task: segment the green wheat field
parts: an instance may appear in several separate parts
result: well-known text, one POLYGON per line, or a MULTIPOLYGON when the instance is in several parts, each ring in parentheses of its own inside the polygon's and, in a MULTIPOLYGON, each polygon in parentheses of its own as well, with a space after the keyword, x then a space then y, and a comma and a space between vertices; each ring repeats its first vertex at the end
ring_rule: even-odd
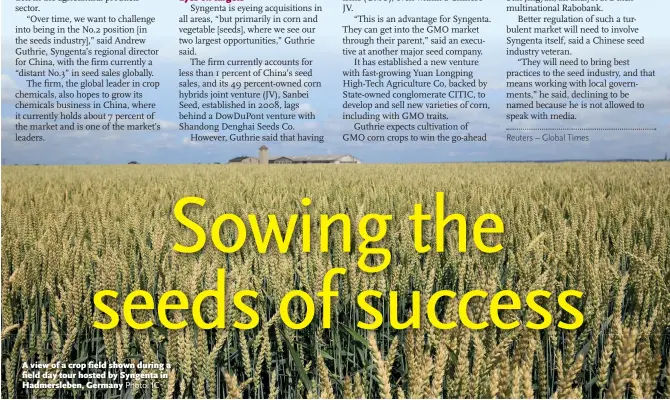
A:
MULTIPOLYGON (((2 397, 37 398, 599 398, 670 398, 670 162, 638 163, 264 166, 229 165, 2 167, 2 397), (399 291, 398 314, 404 319, 411 310, 411 291, 420 290, 422 307, 432 292, 448 289, 460 294, 477 289, 492 293, 509 288, 523 297, 532 290, 543 289, 555 294, 568 289, 585 293, 572 304, 584 314, 584 324, 572 332, 552 325, 544 330, 527 329, 523 323, 538 317, 525 306, 502 314, 507 321, 520 320, 522 326, 507 331, 498 328, 441 330, 423 323, 420 329, 395 330, 386 318, 379 330, 365 331, 356 326, 367 317, 356 303, 358 293, 372 288, 385 294, 375 306, 388 316, 388 291, 399 291), (329 252, 318 252, 318 229, 312 229, 315 252, 300 252, 301 230, 296 228, 293 247, 284 255, 274 247, 260 255, 251 241, 235 254, 221 253, 208 241, 204 251, 183 255, 172 250, 175 243, 193 244, 196 236, 173 217, 174 204, 186 195, 206 198, 206 206, 188 208, 188 217, 208 228, 219 214, 257 214, 263 225, 266 214, 276 214, 283 225, 290 214, 309 212, 315 225, 319 214, 348 214, 352 221, 352 253, 343 252, 339 228, 333 227, 329 252), (136 321, 154 320, 155 326, 144 330, 130 329, 122 317, 117 329, 94 329, 92 323, 108 318, 94 306, 93 295, 100 290, 117 290, 119 298, 105 302, 121 313, 122 299, 133 290, 147 290, 156 300, 168 290, 182 290, 190 300, 204 290, 215 288, 218 268, 226 268, 226 329, 197 329, 190 310, 171 310, 171 321, 188 321, 185 329, 169 330, 161 326, 155 310, 134 311, 136 321), (25 388, 25 364, 58 362, 171 363, 167 377, 120 390, 25 388), (454 229, 446 230, 446 252, 417 253, 413 245, 413 226, 408 219, 415 203, 423 203, 425 213, 433 213, 435 192, 444 192, 448 213, 463 213, 470 223, 485 212, 500 215, 506 231, 498 237, 504 250, 491 254, 480 253, 470 242, 466 253, 456 252, 458 235, 454 229), (357 268, 359 238, 355 222, 367 213, 393 214, 385 240, 374 245, 391 249, 392 262, 385 271, 370 275, 357 268), (314 320, 305 330, 290 330, 279 317, 279 301, 290 289, 308 292, 317 306, 314 320), (252 306, 260 314, 260 324, 252 330, 238 330, 231 323, 247 318, 231 303, 234 292, 247 289, 259 292, 252 306), (349 271, 333 281, 332 327, 322 327, 320 290, 325 272, 337 266, 349 271), (309 208, 299 202, 304 196, 313 199, 309 208)), ((487 321, 489 298, 471 300, 468 312, 473 321, 487 321)), ((457 322, 456 300, 441 302, 438 314, 457 322)), ((298 321, 306 314, 302 302, 291 302, 291 315, 298 321)), ((231 242, 237 233, 233 224, 224 224, 220 235, 231 242)), ((554 300, 545 303, 556 322, 563 314, 554 300)), ((202 306, 207 320, 216 319, 216 302, 202 306)), ((425 241, 435 241, 431 224, 424 231, 425 241)), ((133 372, 152 372, 133 366, 133 372)))

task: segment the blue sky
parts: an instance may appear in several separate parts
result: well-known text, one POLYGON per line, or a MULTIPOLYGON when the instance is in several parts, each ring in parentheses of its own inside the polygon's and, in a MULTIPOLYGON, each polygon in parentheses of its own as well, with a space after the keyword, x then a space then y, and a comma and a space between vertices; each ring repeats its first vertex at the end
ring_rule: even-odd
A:
MULTIPOLYGON (((313 59, 313 75, 308 79, 323 83, 321 88, 310 89, 309 99, 301 99, 298 112, 315 111, 317 120, 296 123, 296 132, 306 135, 323 135, 326 143, 267 143, 271 155, 352 154, 367 162, 436 162, 563 159, 661 158, 670 148, 670 90, 668 31, 663 17, 670 8, 663 1, 647 2, 603 3, 606 10, 603 15, 636 17, 636 22, 629 24, 640 29, 640 33, 632 36, 644 36, 645 45, 621 46, 591 45, 571 46, 572 58, 631 59, 631 69, 655 70, 656 78, 634 78, 639 87, 629 89, 632 99, 645 103, 643 110, 575 110, 577 120, 539 123, 528 122, 508 123, 505 118, 506 70, 521 69, 516 57, 506 56, 507 26, 517 25, 516 13, 505 13, 507 2, 488 0, 478 3, 403 1, 353 2, 353 13, 342 13, 342 2, 324 2, 315 25, 283 23, 268 26, 299 27, 314 26, 315 34, 300 34, 315 39, 316 45, 296 45, 196 46, 198 57, 222 59, 313 59), (479 47, 463 46, 455 47, 481 49, 480 66, 474 69, 475 78, 487 81, 486 101, 491 109, 447 110, 450 123, 460 124, 468 122, 472 134, 488 134, 486 143, 356 143, 342 141, 342 134, 355 133, 352 122, 342 120, 342 71, 351 68, 352 59, 342 54, 343 25, 366 27, 357 23, 353 16, 361 14, 372 16, 429 16, 490 17, 491 23, 479 24, 485 44, 479 47), (506 128, 655 128, 655 131, 588 131, 589 143, 515 143, 506 141, 506 128)), ((179 46, 179 26, 199 26, 203 24, 179 24, 177 19, 184 14, 214 17, 215 13, 193 13, 189 7, 215 4, 209 2, 147 1, 125 3, 81 2, 61 2, 39 3, 40 12, 14 12, 15 2, 3 2, 2 10, 2 157, 7 163, 74 164, 124 163, 134 160, 144 163, 163 163, 224 162, 237 155, 255 155, 262 142, 233 143, 206 143, 189 141, 191 132, 179 130, 178 86, 180 69, 193 69, 188 56, 179 56, 178 50, 189 46, 179 46), (151 81, 161 82, 159 89, 143 89, 143 101, 156 103, 157 120, 162 127, 160 132, 63 130, 43 133, 47 141, 38 143, 15 142, 15 92, 28 88, 24 77, 18 77, 15 64, 15 26, 32 26, 29 16, 128 16, 132 15, 156 17, 156 22, 147 26, 146 46, 160 50, 153 60, 151 81)), ((263 0, 231 3, 246 6, 274 5, 278 3, 263 0)), ((279 16, 311 16, 316 13, 284 13, 279 16)), ((304 0, 295 0, 292 4, 306 6, 315 4, 304 0)), ((98 27, 114 27, 120 24, 86 24, 98 27)), ((45 34, 20 35, 25 38, 49 36, 45 34)), ((396 38, 413 36, 391 34, 386 36, 396 38)), ((215 22, 213 26, 229 26, 215 22)), ((595 13, 582 13, 585 17, 595 13)), ((232 67, 215 67, 222 70, 232 67)), ((241 121, 217 121, 231 123, 241 121)))

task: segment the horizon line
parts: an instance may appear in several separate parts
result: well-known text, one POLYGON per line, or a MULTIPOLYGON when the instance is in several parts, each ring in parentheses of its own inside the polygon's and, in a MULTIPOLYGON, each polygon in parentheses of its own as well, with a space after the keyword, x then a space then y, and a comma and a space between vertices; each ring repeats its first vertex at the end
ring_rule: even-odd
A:
MULTIPOLYGON (((670 161, 670 159, 659 158, 655 159, 622 158, 620 159, 572 159, 540 160, 502 160, 480 161, 445 161, 423 162, 374 162, 355 164, 331 164, 334 165, 400 165, 425 164, 469 164, 504 163, 562 163, 579 162, 583 163, 638 162, 655 162, 670 161)), ((203 162, 161 163, 144 163, 136 161, 133 163, 129 162, 91 163, 56 163, 52 164, 32 163, 3 163, 1 167, 24 166, 103 166, 126 165, 238 165, 237 163, 221 162, 203 162)), ((289 165, 329 165, 329 163, 307 164, 297 163, 295 164, 282 164, 282 166, 289 165)), ((253 166, 257 164, 249 164, 249 166, 253 166)))

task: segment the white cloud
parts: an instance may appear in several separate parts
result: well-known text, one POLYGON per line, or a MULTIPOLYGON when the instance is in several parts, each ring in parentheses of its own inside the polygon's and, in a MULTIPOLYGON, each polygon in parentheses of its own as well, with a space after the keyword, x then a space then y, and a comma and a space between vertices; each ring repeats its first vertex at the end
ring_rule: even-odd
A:
POLYGON ((297 113, 304 113, 312 111, 313 112, 315 111, 311 105, 306 103, 303 103, 299 105, 299 107, 294 111, 297 113))
POLYGON ((6 74, 2 74, 0 83, 2 100, 3 103, 10 103, 15 101, 15 94, 18 88, 14 80, 10 76, 6 74))

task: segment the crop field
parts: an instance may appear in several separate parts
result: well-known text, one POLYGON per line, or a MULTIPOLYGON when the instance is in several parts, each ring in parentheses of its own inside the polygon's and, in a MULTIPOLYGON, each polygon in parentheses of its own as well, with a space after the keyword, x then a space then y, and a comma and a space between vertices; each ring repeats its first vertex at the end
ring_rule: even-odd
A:
MULTIPOLYGON (((640 163, 264 166, 229 165, 2 167, 2 397, 39 398, 633 398, 670 398, 670 163, 640 163), (128 364, 128 373, 157 373, 152 365, 171 364, 159 378, 146 377, 121 390, 104 387, 122 378, 96 378, 97 388, 86 388, 87 380, 76 375, 67 382, 83 384, 83 388, 29 387, 27 375, 33 364, 85 364, 89 362, 128 364), (367 246, 390 249, 391 263, 381 272, 369 273, 359 269, 359 221, 370 213, 393 215, 384 238, 367 246), (264 255, 257 248, 247 215, 256 215, 262 232, 268 227, 268 214, 274 214, 283 229, 292 213, 300 216, 287 252, 273 240, 264 255), (225 253, 215 246, 210 227, 222 214, 238 214, 247 226, 246 243, 237 252, 225 253), (307 292, 314 305, 312 321, 302 329, 291 329, 280 316, 281 301, 292 289, 307 292), (445 214, 462 213, 467 221, 467 248, 460 252, 457 224, 444 229, 444 252, 436 252, 435 210, 436 192, 444 192, 445 214), (496 213, 504 223, 504 233, 488 234, 486 244, 502 244, 500 252, 483 253, 473 245, 472 226, 479 215, 496 213), (190 195, 207 200, 203 206, 187 205, 183 214, 203 228, 208 238, 202 250, 188 254, 175 251, 174 245, 193 246, 197 235, 175 218, 175 203, 190 195), (217 271, 225 269, 225 314, 214 298, 202 302, 201 313, 207 323, 224 317, 225 327, 198 328, 191 305, 200 292, 217 289, 217 271), (122 311, 125 297, 136 290, 148 291, 156 307, 132 311, 135 322, 151 322, 147 329, 131 329, 122 311), (166 329, 157 308, 162 295, 175 289, 186 294, 188 307, 166 312, 171 323, 186 322, 182 329, 166 329), (498 313, 499 320, 520 325, 506 330, 492 322, 492 297, 503 289, 515 292, 521 301, 498 313), (112 290, 119 294, 103 301, 121 317, 113 329, 97 329, 92 324, 111 320, 94 302, 96 292, 112 290), (366 300, 384 316, 380 326, 372 331, 357 326, 373 319, 359 304, 360 292, 378 290, 382 295, 366 300), (416 251, 412 215, 416 202, 434 219, 424 223, 421 240, 432 248, 424 253, 416 251), (259 294, 243 301, 259 314, 259 323, 251 329, 238 329, 233 324, 251 321, 234 300, 234 294, 247 289, 259 294), (333 224, 323 252, 319 226, 321 215, 347 214, 352 221, 349 236, 342 222, 333 224), (323 278, 331 268, 347 268, 333 278, 329 328, 324 326, 323 278), (559 293, 572 290, 584 294, 567 300, 584 318, 576 329, 562 329, 558 322, 571 323, 577 318, 556 300, 559 293), (453 290, 455 298, 445 297, 431 307, 442 322, 454 322, 448 330, 430 322, 426 312, 432 293, 453 290), (538 300, 545 314, 527 304, 527 294, 541 289, 549 293, 538 300), (304 251, 304 215, 310 215, 311 252, 304 251), (472 298, 463 312, 459 306, 464 294, 478 289, 489 296, 472 298), (463 317, 489 326, 474 330, 463 324, 463 317), (420 327, 397 328, 399 323, 412 319, 420 327), (547 322, 542 330, 527 327, 547 322)), ((218 228, 220 244, 231 247, 239 238, 237 226, 228 220, 218 228)), ((309 318, 308 302, 295 297, 287 306, 292 322, 309 318)), ((371 222, 371 232, 382 229, 371 222)), ((367 258, 379 262, 379 254, 367 258)), ((52 373, 68 373, 67 367, 52 373)))

